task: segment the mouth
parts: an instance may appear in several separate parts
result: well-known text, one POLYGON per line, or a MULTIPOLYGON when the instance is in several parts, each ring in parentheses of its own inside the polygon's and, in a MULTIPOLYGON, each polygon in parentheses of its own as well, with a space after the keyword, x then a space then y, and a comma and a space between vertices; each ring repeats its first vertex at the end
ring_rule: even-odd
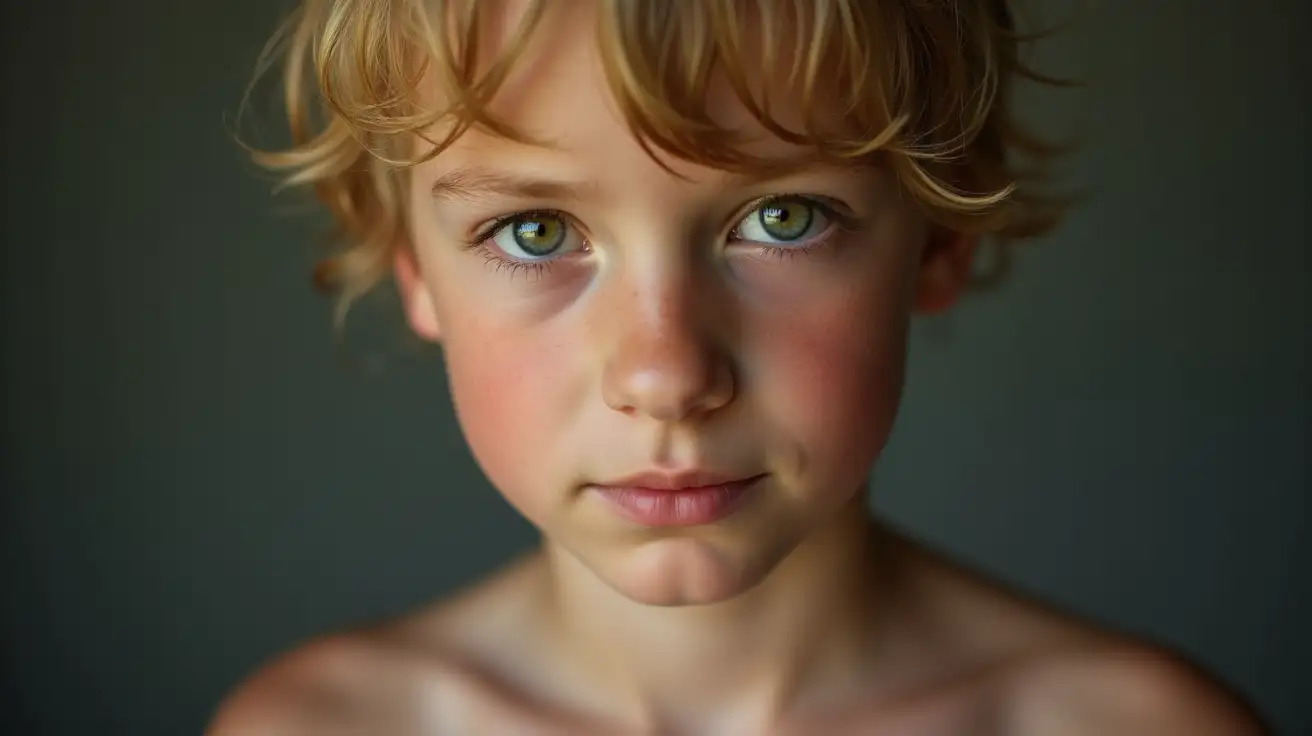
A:
POLYGON ((646 472, 589 487, 626 519, 645 526, 691 526, 709 524, 722 520, 737 511, 753 490, 760 486, 768 474, 746 476, 705 471, 690 471, 677 473, 646 472))

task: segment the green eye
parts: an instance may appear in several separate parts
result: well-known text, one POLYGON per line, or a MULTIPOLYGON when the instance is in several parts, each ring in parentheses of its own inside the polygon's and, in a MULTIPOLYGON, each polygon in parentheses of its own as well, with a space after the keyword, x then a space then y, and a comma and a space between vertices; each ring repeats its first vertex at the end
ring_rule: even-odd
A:
POLYGON ((560 218, 548 215, 536 215, 518 218, 511 223, 509 228, 515 247, 531 257, 542 257, 550 255, 563 244, 568 227, 560 218))
POLYGON ((758 219, 764 231, 773 238, 786 241, 796 240, 808 231, 814 218, 813 208, 804 202, 793 200, 779 200, 762 205, 759 209, 758 219))
POLYGON ((737 236, 746 241, 777 245, 799 243, 810 239, 824 231, 828 221, 820 206, 800 197, 782 197, 768 200, 756 207, 737 227, 737 236))
POLYGON ((534 210, 516 213, 498 219, 491 229, 478 236, 471 245, 485 249, 490 249, 502 260, 517 262, 546 262, 586 249, 587 243, 569 214, 546 210, 534 210))

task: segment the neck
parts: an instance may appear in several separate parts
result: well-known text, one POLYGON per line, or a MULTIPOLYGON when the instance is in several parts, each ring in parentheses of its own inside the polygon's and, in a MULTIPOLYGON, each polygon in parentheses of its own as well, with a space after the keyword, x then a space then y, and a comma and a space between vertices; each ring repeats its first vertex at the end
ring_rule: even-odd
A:
POLYGON ((876 547, 884 536, 865 508, 864 493, 784 559, 760 584, 728 601, 698 606, 664 607, 635 603, 607 586, 568 552, 548 544, 544 554, 551 590, 547 620, 551 635, 600 703, 622 704, 626 713, 641 712, 645 725, 677 729, 671 715, 703 722, 728 715, 739 726, 761 727, 821 689, 830 692, 859 676, 879 623, 884 576, 880 563, 883 556, 876 547))

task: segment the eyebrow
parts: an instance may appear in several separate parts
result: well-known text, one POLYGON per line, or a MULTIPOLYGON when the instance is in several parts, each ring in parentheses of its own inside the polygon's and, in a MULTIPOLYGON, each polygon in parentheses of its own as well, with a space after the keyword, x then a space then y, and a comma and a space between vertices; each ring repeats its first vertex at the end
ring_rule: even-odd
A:
POLYGON ((514 173, 477 166, 466 166, 449 171, 436 179, 431 188, 432 198, 439 200, 451 200, 455 199, 474 200, 499 196, 522 199, 543 199, 577 201, 597 192, 599 188, 591 182, 546 179, 522 176, 514 173))
MULTIPOLYGON (((601 187, 595 182, 531 177, 508 171, 476 165, 455 168, 438 177, 431 186, 431 196, 438 201, 462 200, 473 201, 498 197, 577 202, 601 194, 601 187)), ((804 167, 791 170, 785 169, 763 176, 739 173, 721 187, 731 189, 752 184, 765 184, 797 175, 804 167)), ((841 171, 840 167, 822 167, 831 171, 841 171)))

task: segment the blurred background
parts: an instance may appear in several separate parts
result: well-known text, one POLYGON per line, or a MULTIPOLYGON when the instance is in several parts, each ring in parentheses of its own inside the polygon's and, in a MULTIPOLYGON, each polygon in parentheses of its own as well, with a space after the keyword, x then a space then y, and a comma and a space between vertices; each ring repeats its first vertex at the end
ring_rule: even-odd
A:
MULTIPOLYGON (((451 591, 533 543, 534 534, 483 480, 459 438, 436 351, 416 349, 386 293, 361 306, 340 348, 332 335, 330 306, 310 291, 308 276, 322 219, 296 214, 299 199, 275 199, 231 140, 228 126, 265 38, 289 5, 256 0, 3 3, 4 432, 0 511, 4 626, 0 724, 6 734, 199 734, 221 696, 262 661, 310 635, 397 611, 451 591)), ((1009 282, 949 315, 917 324, 903 418, 875 478, 875 505, 915 534, 1037 595, 1177 647, 1246 695, 1284 734, 1312 734, 1306 669, 1312 658, 1308 525, 1309 4, 1300 0, 1216 2, 1101 0, 1072 15, 1073 2, 1037 2, 1039 19, 1076 18, 1076 24, 1035 51, 1041 68, 1086 79, 1085 90, 1024 96, 1024 108, 1051 131, 1080 133, 1088 142, 1069 162, 1069 181, 1089 196, 1060 232, 1023 250, 1009 282)))

